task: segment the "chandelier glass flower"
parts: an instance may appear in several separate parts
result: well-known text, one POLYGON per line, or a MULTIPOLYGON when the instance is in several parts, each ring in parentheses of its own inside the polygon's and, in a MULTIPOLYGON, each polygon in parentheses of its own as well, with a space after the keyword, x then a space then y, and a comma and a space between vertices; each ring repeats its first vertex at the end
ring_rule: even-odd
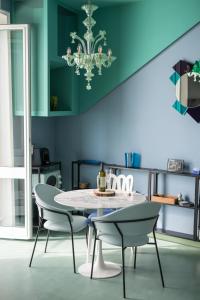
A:
POLYGON ((87 90, 91 90, 91 81, 94 76, 93 69, 96 67, 98 70, 98 75, 102 75, 102 67, 108 68, 116 58, 112 56, 112 52, 111 49, 108 49, 107 53, 103 53, 103 46, 106 46, 106 31, 100 30, 98 34, 97 34, 95 38, 92 31, 92 27, 96 24, 96 21, 92 18, 93 12, 99 8, 95 5, 90 4, 86 4, 81 7, 86 13, 87 17, 83 22, 84 26, 88 29, 87 30, 84 35, 84 39, 79 37, 76 32, 71 32, 70 35, 72 39, 72 43, 75 43, 76 39, 78 42, 77 51, 72 54, 72 50, 68 46, 66 55, 62 56, 67 62, 68 66, 75 66, 75 73, 80 76, 80 69, 84 69, 87 83, 86 88, 87 90))

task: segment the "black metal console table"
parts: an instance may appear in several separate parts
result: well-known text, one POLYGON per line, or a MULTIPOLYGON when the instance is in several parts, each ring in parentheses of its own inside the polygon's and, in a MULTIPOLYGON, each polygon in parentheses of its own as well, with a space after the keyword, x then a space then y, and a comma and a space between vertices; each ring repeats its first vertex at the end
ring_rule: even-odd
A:
MULTIPOLYGON (((177 205, 171 205, 172 206, 179 207, 183 209, 190 209, 194 210, 193 219, 193 233, 192 235, 164 230, 160 231, 166 234, 195 240, 195 241, 199 240, 200 220, 200 208, 199 191, 199 187, 200 175, 195 175, 189 172, 171 172, 166 170, 149 168, 138 168, 126 167, 122 165, 112 164, 103 162, 104 166, 108 168, 113 170, 113 173, 116 173, 117 170, 124 170, 137 171, 147 173, 148 178, 147 197, 151 201, 151 194, 157 194, 158 188, 158 175, 161 174, 190 177, 194 178, 194 207, 185 207, 177 205)), ((72 161, 72 189, 76 189, 79 188, 80 180, 80 171, 81 165, 99 166, 101 162, 96 161, 92 162, 83 160, 78 160, 76 161, 72 161)), ((162 204, 165 205, 169 205, 171 204, 162 204)))

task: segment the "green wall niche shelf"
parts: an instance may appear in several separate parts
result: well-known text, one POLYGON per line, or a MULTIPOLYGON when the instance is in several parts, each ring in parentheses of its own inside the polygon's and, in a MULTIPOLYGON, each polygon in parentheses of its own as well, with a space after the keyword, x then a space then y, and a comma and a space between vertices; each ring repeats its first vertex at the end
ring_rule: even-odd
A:
MULTIPOLYGON (((31 25, 31 84, 32 116, 57 116, 74 115, 78 113, 78 82, 72 71, 66 66, 66 62, 61 57, 66 51, 67 44, 70 43, 69 37, 70 31, 77 31, 77 15, 64 6, 66 5, 57 0, 47 1, 49 0, 30 0, 21 2, 17 1, 13 3, 12 20, 13 23, 27 23, 31 25), (56 96, 58 98, 56 109, 51 110, 51 100, 52 96, 56 96)), ((22 109, 20 109, 20 101, 19 97, 15 97, 15 115, 21 115, 22 109)))

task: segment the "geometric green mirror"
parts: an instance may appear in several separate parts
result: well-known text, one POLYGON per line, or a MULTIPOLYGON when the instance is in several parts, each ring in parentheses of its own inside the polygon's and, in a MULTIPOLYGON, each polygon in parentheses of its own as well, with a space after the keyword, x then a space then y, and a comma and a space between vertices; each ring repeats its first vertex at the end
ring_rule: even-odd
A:
POLYGON ((170 79, 176 87, 176 99, 172 106, 175 109, 181 114, 184 115, 187 113, 197 122, 199 123, 200 121, 200 82, 194 80, 193 76, 189 76, 193 73, 190 73, 195 65, 183 60, 180 60, 173 68, 175 72, 170 76, 170 79))

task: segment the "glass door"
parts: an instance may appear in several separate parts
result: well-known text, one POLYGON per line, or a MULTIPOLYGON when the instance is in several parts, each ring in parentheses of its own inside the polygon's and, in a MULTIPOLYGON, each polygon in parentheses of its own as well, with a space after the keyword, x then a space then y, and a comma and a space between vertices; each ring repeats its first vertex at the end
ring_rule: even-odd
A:
POLYGON ((0 25, 0 238, 30 239, 32 235, 32 218, 31 213, 32 209, 31 186, 31 166, 30 143, 31 139, 30 128, 30 76, 29 29, 28 25, 0 25), (20 111, 15 108, 20 106, 20 111))

